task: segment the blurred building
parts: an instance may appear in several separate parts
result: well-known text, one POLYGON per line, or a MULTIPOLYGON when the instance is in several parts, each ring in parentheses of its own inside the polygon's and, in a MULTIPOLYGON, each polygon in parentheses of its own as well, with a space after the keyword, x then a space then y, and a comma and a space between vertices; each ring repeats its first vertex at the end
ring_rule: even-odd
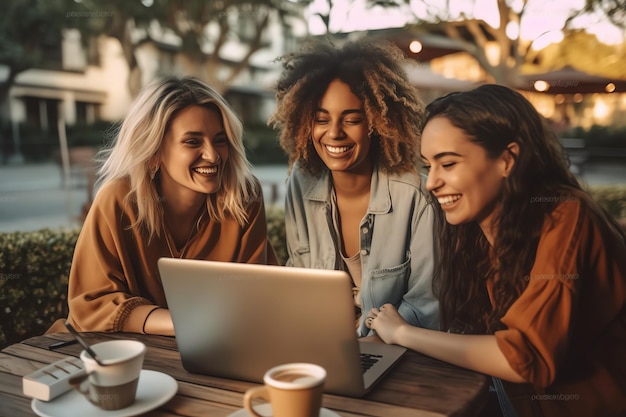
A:
MULTIPOLYGON (((488 24, 482 21, 460 21, 418 25, 378 30, 372 30, 347 34, 345 38, 364 37, 388 40, 398 46, 406 55, 414 60, 415 64, 407 67, 407 73, 412 83, 418 88, 421 98, 427 103, 444 94, 454 91, 465 91, 482 84, 496 81, 471 51, 477 47, 472 39, 474 35, 468 28, 468 23, 476 23, 473 29, 478 30, 485 41, 485 59, 493 66, 498 61, 500 53, 498 44, 489 31, 483 28, 488 24), (459 37, 453 38, 447 35, 445 26, 452 26, 459 37)), ((544 84, 551 88, 539 89, 540 83, 530 83, 529 80, 542 80, 532 73, 539 72, 531 65, 522 65, 517 68, 511 67, 512 76, 507 85, 522 92, 542 115, 553 122, 557 130, 564 131, 573 126, 579 126, 587 129, 594 125, 619 127, 626 126, 626 71, 622 80, 613 79, 580 71, 568 71, 567 67, 546 73, 544 84)))
MULTIPOLYGON (((100 122, 113 122, 123 118, 133 97, 129 85, 130 72, 120 43, 114 38, 101 36, 86 46, 81 42, 79 31, 66 29, 60 41, 47 47, 43 67, 30 69, 19 74, 0 113, 5 128, 0 134, 0 156, 28 149, 30 154, 38 152, 45 156, 58 147, 60 129, 67 125, 69 146, 76 145, 83 132, 78 128, 100 122)), ((410 80, 417 88, 424 103, 450 92, 468 90, 484 83, 493 82, 493 78, 470 51, 473 46, 469 38, 454 39, 447 36, 442 23, 401 28, 362 31, 332 35, 341 42, 362 37, 387 40, 396 44, 414 62, 406 68, 410 80)), ((278 77, 280 65, 274 61, 279 56, 297 49, 304 38, 308 36, 308 26, 304 16, 304 4, 295 2, 284 2, 293 9, 285 14, 277 11, 269 16, 269 24, 261 39, 261 49, 252 55, 248 65, 233 79, 224 84, 214 85, 236 109, 247 126, 264 125, 274 108, 274 99, 271 87, 278 77)), ((185 53, 179 37, 155 24, 146 29, 136 30, 133 37, 141 87, 161 75, 194 75, 209 80, 206 63, 185 53)), ((524 93, 542 114, 558 123, 580 126, 623 123, 626 119, 626 94, 547 94, 524 93)), ((254 36, 254 18, 246 13, 228 13, 229 24, 236 29, 234 35, 227 38, 218 58, 220 80, 228 79, 228 72, 239 67, 254 36)), ((484 30, 487 39, 486 54, 488 60, 497 52, 497 46, 484 30)), ((455 24, 457 32, 468 31, 462 21, 455 24)), ((203 51, 206 57, 212 56, 212 47, 209 43, 203 51)), ((220 29, 209 24, 207 34, 220 29)), ((0 83, 6 77, 0 65, 0 83)))
MULTIPOLYGON (((64 31, 58 42, 46 48, 46 55, 41 68, 31 68, 19 74, 10 89, 8 99, 0 111, 0 119, 5 127, 0 135, 4 143, 0 143, 0 156, 14 156, 28 149, 29 153, 42 153, 49 156, 50 149, 58 149, 60 129, 74 130, 100 122, 115 122, 123 118, 133 98, 128 85, 129 71, 120 43, 114 38, 101 36, 86 46, 81 41, 80 31, 69 29, 64 31)), ((296 48, 300 40, 307 35, 307 26, 302 16, 301 5, 294 3, 289 13, 276 11, 270 14, 268 24, 261 40, 261 49, 252 55, 248 65, 227 85, 214 85, 236 109, 247 124, 265 123, 274 106, 270 86, 276 80, 280 67, 274 60, 279 56, 296 48)), ((182 40, 172 33, 153 25, 147 30, 136 30, 133 34, 135 53, 141 76, 140 85, 144 86, 155 78, 166 75, 193 75, 206 79, 205 71, 196 59, 192 59, 181 50, 182 40)), ((218 58, 220 71, 227 72, 238 65, 247 52, 247 45, 253 36, 249 14, 229 12, 226 16, 236 31, 226 41, 218 58)), ((0 84, 6 79, 7 73, 0 64, 0 84)), ((211 56, 211 48, 208 44, 206 54, 211 56)), ((71 147, 73 138, 70 132, 69 139, 71 147)), ((216 29, 208 26, 207 31, 216 29)))
POLYGON ((398 47, 408 59, 404 68, 411 83, 417 88, 420 97, 426 104, 436 98, 453 91, 466 91, 488 81, 488 75, 476 60, 466 50, 465 45, 461 42, 447 37, 428 28, 418 31, 406 28, 389 28, 333 34, 333 38, 342 43, 362 38, 367 38, 373 41, 386 41, 398 47))

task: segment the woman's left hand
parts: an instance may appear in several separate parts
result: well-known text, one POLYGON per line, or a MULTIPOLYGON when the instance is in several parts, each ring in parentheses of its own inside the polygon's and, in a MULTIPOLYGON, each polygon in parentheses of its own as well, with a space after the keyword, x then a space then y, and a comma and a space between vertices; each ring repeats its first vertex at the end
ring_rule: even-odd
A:
POLYGON ((377 335, 385 342, 389 344, 397 344, 397 331, 403 326, 408 324, 399 314, 394 306, 390 304, 385 304, 378 309, 374 308, 369 312, 366 321, 366 326, 371 329, 375 330, 377 335))

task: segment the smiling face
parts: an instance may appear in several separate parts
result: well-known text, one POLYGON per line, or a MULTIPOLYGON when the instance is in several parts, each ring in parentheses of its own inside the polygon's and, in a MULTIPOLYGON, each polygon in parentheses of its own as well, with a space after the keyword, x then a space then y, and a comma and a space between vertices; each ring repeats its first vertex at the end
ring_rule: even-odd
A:
POLYGON ((161 172, 160 178, 162 193, 171 201, 172 199, 203 198, 208 194, 215 193, 220 189, 224 172, 224 168, 229 156, 229 142, 223 124, 221 114, 214 108, 194 105, 185 108, 177 112, 173 117, 165 134, 160 152, 161 172))
POLYGON ((492 221, 504 183, 504 179, 510 172, 513 162, 511 154, 506 150, 497 158, 490 158, 483 147, 470 140, 463 130, 453 125, 447 118, 442 116, 431 119, 426 125, 422 134, 421 154, 425 165, 429 172, 426 185, 428 190, 434 194, 445 214, 448 223, 455 225, 476 221, 489 238, 492 233, 492 221))
POLYGON ((332 171, 339 171, 355 173, 371 171, 371 161, 369 157, 371 142, 368 133, 368 127, 362 101, 352 93, 348 84, 336 79, 329 83, 328 87, 320 101, 315 117, 312 133, 314 146, 319 156, 327 167, 332 171))

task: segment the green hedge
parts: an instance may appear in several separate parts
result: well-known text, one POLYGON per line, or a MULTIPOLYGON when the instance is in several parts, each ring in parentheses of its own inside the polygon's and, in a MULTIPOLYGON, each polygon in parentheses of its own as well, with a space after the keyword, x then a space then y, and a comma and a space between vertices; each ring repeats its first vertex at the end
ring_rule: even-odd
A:
POLYGON ((20 232, 0 234, 0 305, 3 310, 0 325, 0 346, 20 340, 44 332, 54 320, 67 315, 67 286, 74 245, 78 236, 78 230, 58 231, 46 229, 35 232, 20 232))
MULTIPOLYGON (((3 311, 0 323, 0 348, 4 346, 44 332, 57 319, 67 316, 67 288, 69 272, 75 243, 78 236, 79 230, 44 230, 30 232, 0 233, 0 305, 3 311)), ((594 187, 589 190, 600 204, 612 215, 621 221, 626 229, 626 186, 613 187, 594 187)), ((285 242, 284 215, 283 209, 271 205, 267 210, 268 235, 281 263, 284 264, 287 258, 285 242)))
POLYGON ((594 125, 588 129, 580 127, 574 127, 570 129, 563 134, 563 137, 574 138, 580 138, 584 140, 585 146, 587 149, 596 147, 601 148, 605 148, 626 149, 626 127, 619 127, 594 125))
POLYGON ((615 218, 621 220, 623 225, 626 220, 626 186, 594 186, 587 189, 593 197, 605 210, 615 218))
POLYGON ((284 210, 276 206, 268 206, 266 209, 267 224, 268 230, 268 235, 270 242, 276 253, 279 263, 283 266, 286 262, 288 257, 286 245, 286 235, 284 221, 284 210))

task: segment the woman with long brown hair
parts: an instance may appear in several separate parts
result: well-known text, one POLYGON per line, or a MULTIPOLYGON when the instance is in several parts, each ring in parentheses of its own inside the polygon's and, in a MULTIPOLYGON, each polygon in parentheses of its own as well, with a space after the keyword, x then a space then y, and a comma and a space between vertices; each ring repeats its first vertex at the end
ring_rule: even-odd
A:
POLYGON ((520 94, 503 86, 485 85, 469 92, 455 93, 436 100, 426 107, 426 122, 422 135, 421 154, 428 171, 427 188, 435 199, 437 209, 445 218, 440 236, 441 261, 437 270, 436 281, 444 332, 434 332, 413 327, 404 322, 391 304, 370 310, 366 322, 384 341, 402 345, 436 358, 505 380, 506 391, 517 413, 523 416, 626 416, 626 238, 616 222, 592 200, 569 170, 563 150, 554 134, 530 103, 520 94))

